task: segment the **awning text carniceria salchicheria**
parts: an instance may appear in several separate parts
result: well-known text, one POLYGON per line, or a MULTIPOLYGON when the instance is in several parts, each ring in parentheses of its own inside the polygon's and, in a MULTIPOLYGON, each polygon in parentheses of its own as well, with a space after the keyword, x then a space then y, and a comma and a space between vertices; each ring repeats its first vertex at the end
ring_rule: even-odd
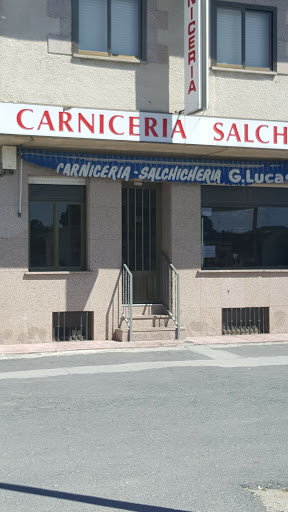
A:
POLYGON ((131 156, 118 156, 90 154, 80 154, 49 152, 23 149, 22 158, 29 163, 55 170, 58 175, 76 178, 106 178, 114 180, 120 179, 126 181, 134 179, 151 182, 176 182, 185 183, 218 184, 245 186, 256 184, 281 184, 288 180, 288 162, 256 161, 177 160, 173 159, 131 156))

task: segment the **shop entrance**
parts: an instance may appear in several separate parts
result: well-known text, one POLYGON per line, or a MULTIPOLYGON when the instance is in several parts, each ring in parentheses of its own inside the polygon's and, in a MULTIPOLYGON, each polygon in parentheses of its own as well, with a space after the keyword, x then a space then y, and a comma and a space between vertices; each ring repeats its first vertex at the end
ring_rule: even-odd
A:
POLYGON ((139 304, 156 303, 160 302, 159 269, 159 255, 161 232, 161 186, 153 184, 139 182, 123 184, 122 193, 122 253, 123 261, 129 268, 133 275, 133 295, 134 303, 139 304))

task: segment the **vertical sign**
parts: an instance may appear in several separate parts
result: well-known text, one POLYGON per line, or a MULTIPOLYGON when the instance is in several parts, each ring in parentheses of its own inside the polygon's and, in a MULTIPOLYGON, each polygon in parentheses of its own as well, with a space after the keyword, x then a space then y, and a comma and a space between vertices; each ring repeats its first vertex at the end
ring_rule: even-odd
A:
POLYGON ((207 39, 207 19, 208 15, 207 4, 207 0, 184 0, 184 60, 185 78, 184 82, 185 90, 185 114, 191 114, 207 107, 207 95, 208 59, 207 52, 208 48, 207 39))

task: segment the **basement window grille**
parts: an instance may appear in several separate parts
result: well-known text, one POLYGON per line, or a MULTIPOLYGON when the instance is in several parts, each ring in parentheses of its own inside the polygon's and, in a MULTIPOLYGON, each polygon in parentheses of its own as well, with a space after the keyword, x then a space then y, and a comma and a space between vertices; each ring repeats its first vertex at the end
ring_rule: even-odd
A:
POLYGON ((252 308, 222 308, 222 335, 239 335, 256 334, 269 333, 269 307, 256 307, 252 308))
POLYGON ((53 341, 61 342, 62 341, 84 341, 93 339, 93 312, 83 311, 79 311, 75 312, 52 312, 53 332, 53 341))

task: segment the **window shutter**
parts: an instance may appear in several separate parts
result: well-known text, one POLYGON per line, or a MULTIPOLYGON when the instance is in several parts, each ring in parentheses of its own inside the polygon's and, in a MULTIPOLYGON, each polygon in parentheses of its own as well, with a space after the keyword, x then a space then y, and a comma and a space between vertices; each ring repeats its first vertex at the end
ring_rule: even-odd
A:
POLYGON ((107 52, 107 0, 79 0, 79 49, 88 51, 107 52))
POLYGON ((270 23, 271 17, 270 13, 251 11, 246 11, 245 22, 245 47, 246 61, 245 65, 250 67, 271 68, 270 47, 271 42, 270 27, 270 23))
POLYGON ((111 46, 112 54, 117 55, 123 55, 139 57, 139 0, 111 0, 111 18, 112 16, 111 25, 111 46))
POLYGON ((234 9, 218 8, 217 11, 217 59, 217 63, 236 65, 242 65, 241 38, 241 17, 242 19, 241 11, 234 9))

